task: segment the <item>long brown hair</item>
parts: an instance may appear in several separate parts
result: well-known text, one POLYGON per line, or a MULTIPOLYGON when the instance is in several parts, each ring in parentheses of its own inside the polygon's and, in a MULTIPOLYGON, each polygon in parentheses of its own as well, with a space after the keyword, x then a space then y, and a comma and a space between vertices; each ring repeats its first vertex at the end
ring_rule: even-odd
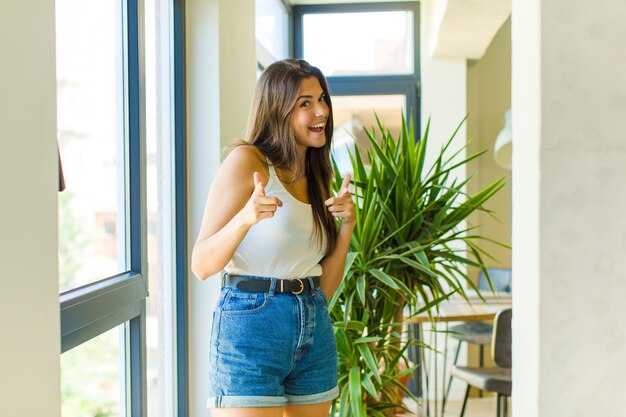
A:
POLYGON ((330 188, 333 172, 330 160, 330 153, 333 130, 333 120, 332 105, 327 82, 321 71, 302 59, 286 59, 272 63, 266 68, 258 81, 248 124, 248 129, 245 142, 257 147, 270 161, 276 167, 292 170, 295 179, 305 174, 307 182, 307 194, 312 208, 314 223, 313 236, 318 245, 328 254, 334 249, 337 233, 335 218, 325 208, 324 201, 330 197, 330 188), (320 148, 307 148, 304 168, 300 163, 300 157, 291 120, 302 79, 316 77, 324 93, 329 110, 329 115, 325 125, 326 144, 320 148))

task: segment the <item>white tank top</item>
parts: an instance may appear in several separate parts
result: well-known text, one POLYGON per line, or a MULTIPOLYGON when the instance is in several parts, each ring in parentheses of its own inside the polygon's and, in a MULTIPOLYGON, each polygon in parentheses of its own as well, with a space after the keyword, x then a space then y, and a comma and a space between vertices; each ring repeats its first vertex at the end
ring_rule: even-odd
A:
POLYGON ((298 200, 287 191, 277 176, 273 166, 269 164, 269 181, 265 188, 266 196, 278 197, 283 203, 283 207, 278 207, 273 218, 263 220, 251 227, 237 249, 225 269, 227 273, 268 277, 273 277, 281 279, 300 278, 311 276, 319 276, 323 273, 320 263, 324 253, 313 238, 313 216, 311 206, 298 200))

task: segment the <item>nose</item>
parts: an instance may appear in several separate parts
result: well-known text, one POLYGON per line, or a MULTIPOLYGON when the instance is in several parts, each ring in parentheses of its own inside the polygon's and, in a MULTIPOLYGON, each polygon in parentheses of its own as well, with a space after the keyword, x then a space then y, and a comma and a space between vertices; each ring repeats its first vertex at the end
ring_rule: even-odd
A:
POLYGON ((318 117, 327 117, 329 112, 328 107, 328 105, 324 102, 318 102, 316 105, 315 111, 315 115, 318 117))

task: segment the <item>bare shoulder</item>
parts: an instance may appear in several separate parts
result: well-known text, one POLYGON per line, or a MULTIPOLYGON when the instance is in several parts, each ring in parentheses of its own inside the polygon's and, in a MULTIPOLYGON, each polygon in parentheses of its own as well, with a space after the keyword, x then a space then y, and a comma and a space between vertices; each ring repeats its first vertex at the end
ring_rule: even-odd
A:
POLYGON ((254 146, 250 145, 240 145, 233 148, 227 156, 224 161, 224 163, 229 160, 235 161, 240 163, 244 163, 248 165, 261 165, 265 164, 265 158, 263 154, 254 146))
POLYGON ((249 145, 241 145, 235 147, 226 157, 222 163, 217 176, 218 182, 227 184, 230 187, 241 187, 253 189, 254 185, 253 172, 259 172, 264 182, 268 177, 268 170, 266 160, 262 153, 256 147, 249 145))
POLYGON ((265 180, 267 176, 267 164, 265 156, 254 146, 250 145, 241 145, 236 147, 227 155, 222 164, 221 170, 228 174, 234 178, 240 178, 251 179, 254 172, 259 172, 265 180))

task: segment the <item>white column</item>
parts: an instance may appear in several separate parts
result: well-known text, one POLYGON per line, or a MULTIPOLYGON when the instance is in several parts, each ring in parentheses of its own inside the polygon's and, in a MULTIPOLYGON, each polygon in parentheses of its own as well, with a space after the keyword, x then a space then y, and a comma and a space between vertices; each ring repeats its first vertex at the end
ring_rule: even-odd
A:
POLYGON ((623 43, 625 37, 626 3, 620 0, 589 2, 578 0, 513 0, 512 60, 512 97, 514 154, 513 219, 514 322, 513 347, 514 369, 513 416, 620 416, 624 414, 622 400, 626 387, 626 326, 622 323, 626 313, 626 278, 626 184, 626 141, 624 137, 624 121, 626 117, 626 50, 623 43))
POLYGON ((27 417, 34 416, 60 417, 61 413, 60 376, 60 330, 58 288, 57 213, 58 182, 56 132, 55 10, 53 0, 29 1, 10 0, 0 2, 0 267, 0 326, 2 334, 0 345, 0 402, 3 416, 27 417))
MULTIPOLYGON (((208 191, 219 166, 223 149, 226 145, 244 137, 256 78, 256 53, 254 15, 254 0, 187 0, 186 4, 187 74, 188 206, 189 251, 193 248, 200 226, 208 191)), ((219 277, 212 277, 203 282, 198 281, 189 271, 189 394, 190 398, 189 411, 192 417, 207 416, 206 403, 208 385, 209 347, 212 313, 219 291, 219 277)))

